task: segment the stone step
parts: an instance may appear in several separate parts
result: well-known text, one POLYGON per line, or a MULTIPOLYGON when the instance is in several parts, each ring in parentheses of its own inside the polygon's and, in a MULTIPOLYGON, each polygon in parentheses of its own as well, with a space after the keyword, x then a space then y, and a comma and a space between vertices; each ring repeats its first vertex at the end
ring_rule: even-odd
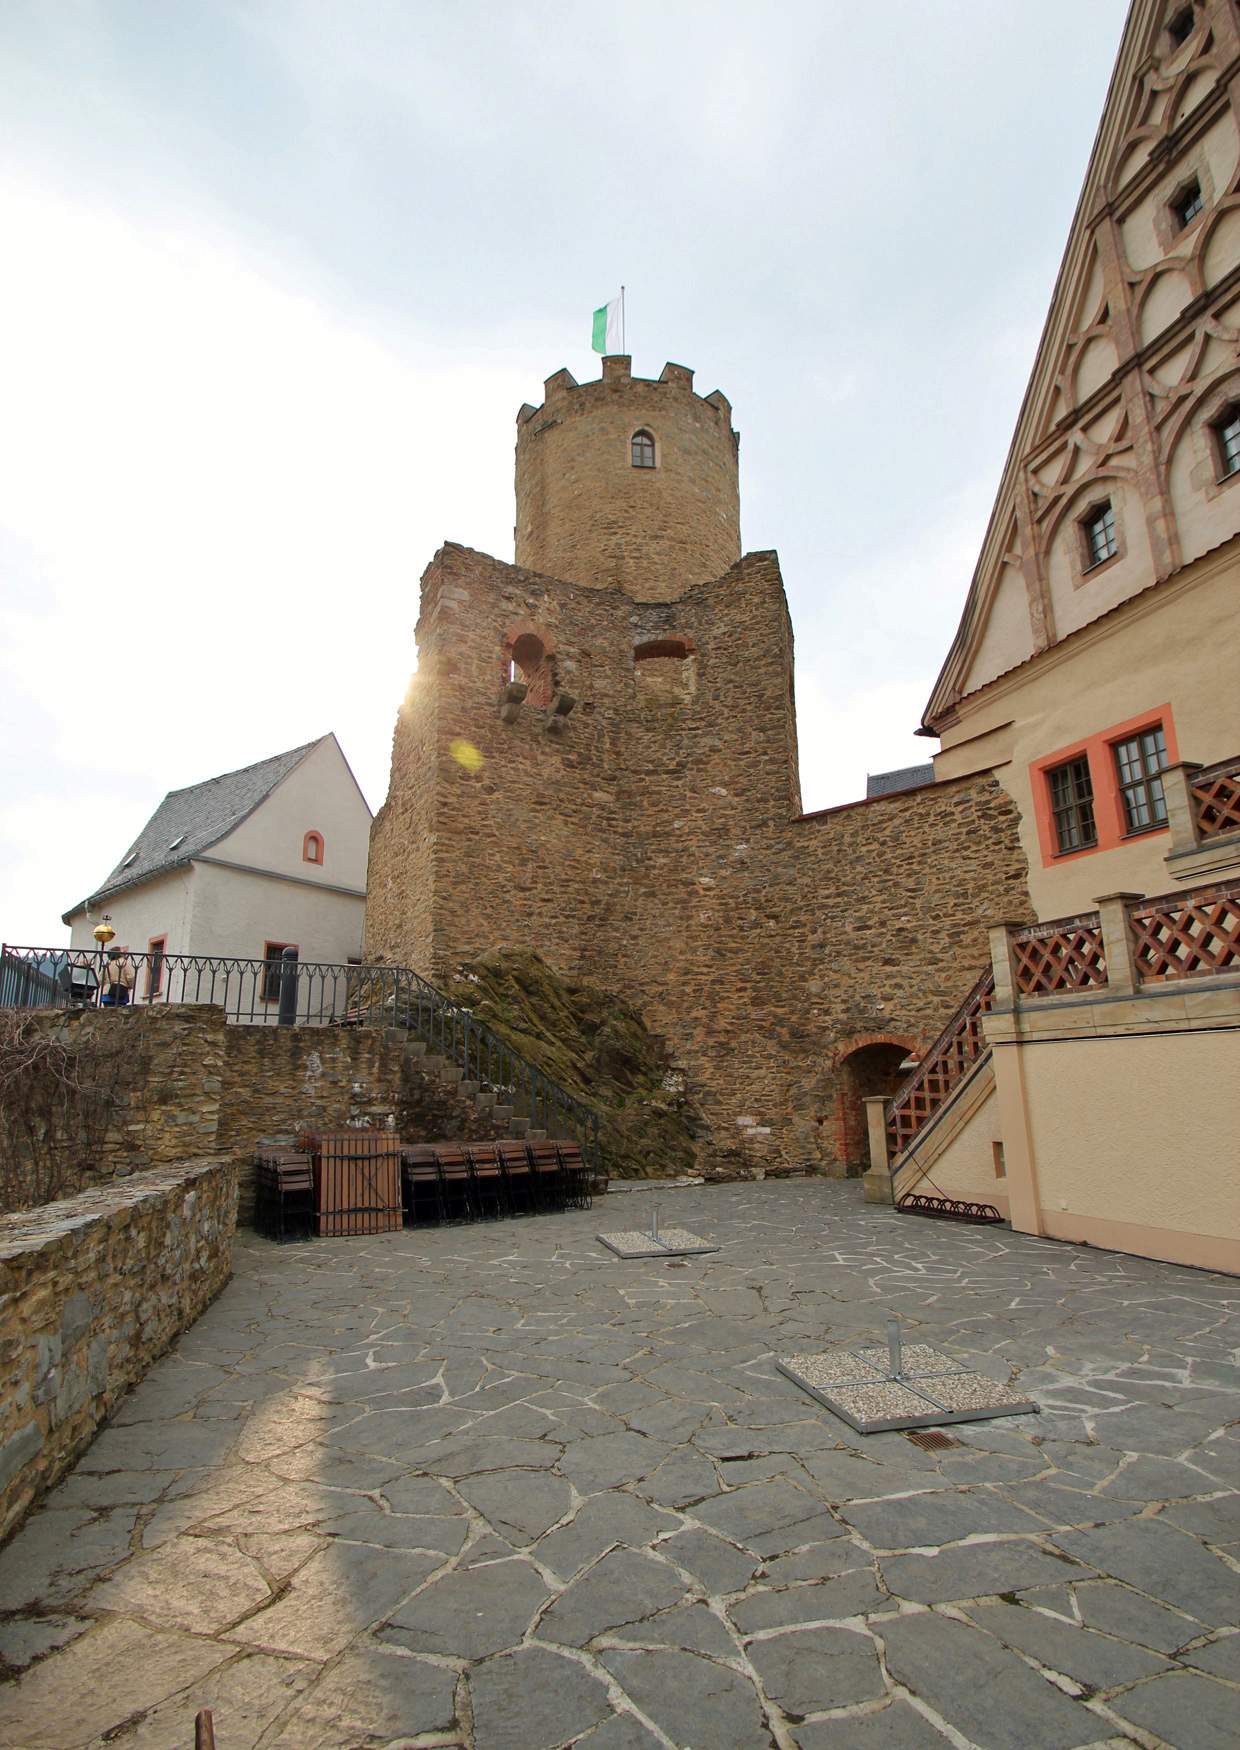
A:
POLYGON ((409 1035, 406 1040, 406 1051, 413 1056, 423 1058, 427 1055, 428 1049, 427 1042, 409 1035))
POLYGON ((530 1126, 530 1120, 526 1117, 509 1116, 507 1123, 509 1136, 520 1139, 526 1137, 530 1126))
POLYGON ((446 1059, 441 1056, 427 1053, 422 1060, 422 1066, 425 1071, 432 1074, 437 1074, 446 1064, 446 1059))
POLYGON ((529 1142, 541 1142, 547 1140, 547 1132, 542 1129, 528 1129, 525 1134, 525 1140, 529 1142))
POLYGON ((492 1106, 491 1115, 497 1125, 506 1125, 512 1118, 512 1107, 497 1103, 492 1106))
POLYGON ((459 1085, 459 1091, 464 1095, 476 1101, 480 1091, 479 1083, 475 1080, 462 1079, 459 1085))
POLYGON ((492 1112, 497 1106, 498 1095, 492 1090, 479 1090, 472 1095, 476 1108, 483 1113, 492 1112))
POLYGON ((457 1085, 463 1081, 464 1073, 462 1066, 453 1063, 443 1062, 437 1073, 440 1080, 449 1085, 457 1085))

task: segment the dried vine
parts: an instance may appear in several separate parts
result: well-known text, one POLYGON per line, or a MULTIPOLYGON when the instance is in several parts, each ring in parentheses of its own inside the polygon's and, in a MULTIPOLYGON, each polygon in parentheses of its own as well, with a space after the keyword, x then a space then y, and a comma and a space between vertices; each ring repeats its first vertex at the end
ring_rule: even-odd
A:
POLYGON ((0 1010, 0 1212, 31 1207, 77 1191, 96 1172, 97 1160, 122 1097, 122 1066, 130 1055, 119 1030, 49 1027, 45 1020, 16 1010, 0 1010))

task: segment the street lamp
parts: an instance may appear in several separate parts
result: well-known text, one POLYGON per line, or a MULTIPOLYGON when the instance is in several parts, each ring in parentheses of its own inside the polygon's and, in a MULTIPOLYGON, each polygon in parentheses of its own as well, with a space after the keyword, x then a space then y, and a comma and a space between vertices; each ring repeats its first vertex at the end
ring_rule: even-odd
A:
POLYGON ((99 994, 101 998, 105 987, 103 974, 105 962, 106 950, 116 933, 110 920, 110 914, 104 913, 92 933, 97 944, 100 957, 99 986, 99 994))

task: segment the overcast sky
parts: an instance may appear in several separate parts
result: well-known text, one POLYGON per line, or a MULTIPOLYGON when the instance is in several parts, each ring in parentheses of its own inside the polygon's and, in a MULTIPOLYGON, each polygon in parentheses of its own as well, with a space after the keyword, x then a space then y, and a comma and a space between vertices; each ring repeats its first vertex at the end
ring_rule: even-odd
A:
POLYGON ((914 730, 962 607, 1062 251, 1122 28, 1124 0, 766 0, 628 0, 622 9, 449 0, 0 0, 0 937, 30 944, 65 940, 59 914, 101 880, 166 792, 335 730, 373 807, 384 799, 393 717, 412 664, 418 575, 444 538, 512 559, 514 414, 558 367, 597 376, 589 314, 626 281, 634 372, 655 377, 668 359, 694 367, 698 391, 725 390, 740 431, 743 545, 779 549, 795 628, 804 807, 814 809, 863 795, 866 774, 929 757, 914 730))

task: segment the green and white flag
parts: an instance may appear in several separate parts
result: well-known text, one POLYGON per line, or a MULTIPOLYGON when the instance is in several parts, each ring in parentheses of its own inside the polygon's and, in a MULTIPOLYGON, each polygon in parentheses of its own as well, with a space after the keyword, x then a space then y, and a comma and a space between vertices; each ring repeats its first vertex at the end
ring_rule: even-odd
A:
POLYGON ((617 354, 623 351, 623 292, 619 296, 595 310, 593 314, 592 349, 601 354, 617 354))

